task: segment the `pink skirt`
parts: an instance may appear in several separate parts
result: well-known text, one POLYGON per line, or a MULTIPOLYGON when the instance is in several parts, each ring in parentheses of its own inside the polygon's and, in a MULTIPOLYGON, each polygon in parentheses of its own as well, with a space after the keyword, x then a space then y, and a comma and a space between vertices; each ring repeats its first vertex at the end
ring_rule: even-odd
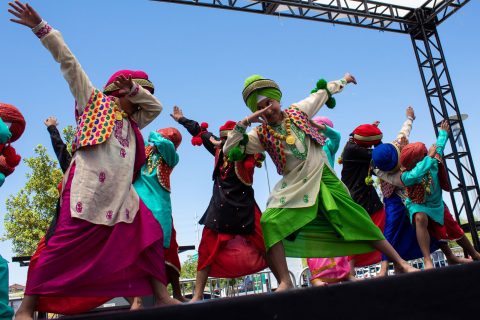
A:
POLYGON ((348 257, 336 257, 334 258, 308 258, 307 263, 311 273, 311 280, 312 284, 316 279, 327 283, 333 283, 342 281, 347 279, 350 272, 350 268, 349 261, 348 257))
POLYGON ((46 245, 40 244, 28 272, 26 295, 39 295, 38 311, 66 314, 73 314, 87 311, 114 297, 128 297, 149 295, 153 292, 151 283, 152 277, 166 285, 166 278, 163 248, 163 231, 150 211, 140 199, 139 211, 132 223, 119 223, 113 226, 98 225, 79 219, 70 217, 70 190, 75 168, 73 164, 61 199, 62 203, 55 232, 46 245))

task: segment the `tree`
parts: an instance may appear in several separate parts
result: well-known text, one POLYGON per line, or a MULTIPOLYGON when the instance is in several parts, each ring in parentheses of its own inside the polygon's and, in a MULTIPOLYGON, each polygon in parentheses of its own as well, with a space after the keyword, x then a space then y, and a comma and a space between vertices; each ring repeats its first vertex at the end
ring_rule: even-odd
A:
MULTIPOLYGON (((59 169, 58 162, 48 155, 45 147, 39 144, 34 150, 35 156, 22 160, 32 170, 26 174, 27 181, 25 185, 18 193, 10 195, 6 201, 6 206, 7 212, 5 216, 5 233, 1 240, 12 240, 13 246, 13 251, 18 255, 32 255, 35 251, 39 242, 44 235, 56 211, 56 205, 59 197, 59 193, 57 187, 63 176, 62 171, 59 169)), ((72 126, 67 126, 63 131, 65 140, 68 146, 70 152, 75 131, 72 126)))

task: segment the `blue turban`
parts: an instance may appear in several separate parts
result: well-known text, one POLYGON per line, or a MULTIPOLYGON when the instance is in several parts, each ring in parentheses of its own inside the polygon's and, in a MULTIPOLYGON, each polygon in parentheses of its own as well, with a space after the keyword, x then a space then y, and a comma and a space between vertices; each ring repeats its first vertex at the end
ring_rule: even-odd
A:
POLYGON ((391 143, 384 143, 376 146, 373 150, 372 155, 372 159, 375 167, 383 171, 387 172, 392 170, 397 167, 399 159, 399 151, 396 146, 391 143))

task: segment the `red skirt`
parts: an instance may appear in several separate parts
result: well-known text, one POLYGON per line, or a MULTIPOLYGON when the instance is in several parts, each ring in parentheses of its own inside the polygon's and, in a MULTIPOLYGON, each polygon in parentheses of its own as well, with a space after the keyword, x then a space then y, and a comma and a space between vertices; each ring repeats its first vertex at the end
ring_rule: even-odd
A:
MULTIPOLYGON (((363 267, 371 265, 378 263, 382 260, 382 255, 380 251, 373 251, 373 252, 357 255, 351 256, 349 260, 355 260, 355 267, 363 267)), ((371 215, 370 216, 375 225, 380 228, 381 231, 384 232, 386 218, 385 209, 383 206, 381 209, 371 215)))
POLYGON ((465 234, 463 230, 455 220, 446 205, 444 205, 444 224, 442 225, 430 219, 428 223, 428 230, 430 235, 434 238, 438 240, 448 240, 455 241, 463 237, 465 234))
POLYGON ((198 251, 198 265, 197 270, 202 270, 210 265, 211 268, 208 276, 222 278, 235 278, 259 272, 267 267, 265 246, 260 224, 261 210, 255 205, 255 230, 253 235, 235 235, 218 233, 206 227, 204 227, 200 244, 198 251))

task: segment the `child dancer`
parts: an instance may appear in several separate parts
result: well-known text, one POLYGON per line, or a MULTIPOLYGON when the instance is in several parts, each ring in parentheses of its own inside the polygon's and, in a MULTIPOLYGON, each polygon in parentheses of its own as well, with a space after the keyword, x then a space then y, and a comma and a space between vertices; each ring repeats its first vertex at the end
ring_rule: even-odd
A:
POLYGON ((35 267, 28 277, 25 297, 16 315, 16 319, 32 319, 34 310, 68 314, 68 305, 61 302, 62 298, 97 299, 104 296, 106 301, 115 296, 137 296, 150 294, 154 291, 159 305, 179 302, 170 298, 165 286, 166 280, 162 241, 162 230, 151 213, 139 198, 132 184, 134 173, 140 169, 146 159, 140 129, 152 121, 162 110, 161 104, 151 93, 153 86, 145 73, 125 70, 116 74, 107 84, 107 90, 112 96, 95 89, 78 62, 65 43, 59 31, 53 29, 27 4, 15 1, 9 10, 16 18, 11 21, 30 27, 57 61, 76 101, 76 110, 78 128, 73 147, 75 153, 64 178, 59 218, 55 231, 44 250, 40 254, 35 267), (58 299, 57 310, 42 310, 42 297, 53 300, 58 299))
MULTIPOLYGON (((402 149, 400 157, 400 165, 406 172, 393 174, 379 173, 381 178, 397 186, 406 186, 407 197, 406 204, 411 221, 415 226, 417 240, 424 257, 425 270, 433 268, 433 263, 430 256, 430 235, 439 240, 455 240, 475 260, 480 259, 480 255, 473 247, 464 233, 452 217, 442 199, 442 189, 448 188, 448 182, 441 158, 448 135, 449 126, 447 121, 443 121, 437 140, 437 144, 432 146, 428 151, 423 143, 410 143, 402 149)), ((461 259, 454 262, 466 262, 461 259)))
MULTIPOLYGON (((329 283, 333 283, 350 280, 355 280, 355 278, 351 275, 348 257, 333 257, 329 258, 307 258, 307 262, 311 275, 311 283, 315 286, 323 286, 329 283)), ((333 170, 335 155, 339 148, 341 137, 340 133, 333 128, 333 122, 326 117, 319 117, 313 118, 312 124, 319 129, 320 133, 324 135, 327 138, 323 147, 329 163, 333 170)))
MULTIPOLYGON (((383 196, 383 201, 385 205, 386 219, 384 234, 387 239, 403 259, 410 260, 421 258, 423 255, 416 239, 415 230, 412 226, 408 218, 408 212, 404 204, 406 196, 404 186, 396 186, 386 181, 381 179, 380 184, 383 196)), ((374 174, 381 175, 385 172, 391 174, 400 173, 400 167, 399 163, 401 151, 408 141, 415 115, 412 107, 408 107, 406 111, 407 118, 403 124, 401 129, 396 138, 392 143, 387 143, 381 144, 375 147, 372 153, 372 160, 375 167, 374 174)), ((468 261, 455 256, 446 242, 441 242, 434 240, 430 246, 430 252, 433 252, 440 247, 444 253, 449 264, 455 264, 468 261)), ((382 255, 382 275, 387 275, 389 261, 387 257, 382 255)))
MULTIPOLYGON (((363 124, 354 129, 349 140, 345 146, 340 160, 343 165, 341 173, 341 178, 349 190, 353 200, 367 211, 375 225, 379 227, 383 232, 385 221, 385 213, 383 205, 377 193, 375 188, 366 178, 370 176, 370 170, 372 147, 381 142, 383 135, 378 126, 379 122, 372 124, 363 124)), ((371 265, 381 261, 381 254, 378 250, 373 252, 350 257, 351 271, 353 276, 355 273, 355 267, 361 267, 371 265)))
MULTIPOLYGON (((170 182, 170 176, 172 171, 179 161, 179 156, 176 150, 179 146, 182 140, 182 134, 175 128, 165 128, 150 132, 149 138, 146 144, 145 149, 147 160, 134 184, 135 189, 144 203, 152 212, 156 219, 162 227, 164 239, 163 244, 165 255, 166 269, 168 281, 172 286, 173 295, 176 299, 185 300, 182 295, 179 280, 181 267, 178 255, 178 245, 176 242, 176 236, 173 224, 171 200, 170 195, 171 191, 170 182)), ((140 297, 136 297, 132 307, 134 309, 141 307, 142 302, 140 297)))
POLYGON ((222 148, 228 133, 235 127, 235 122, 227 121, 220 129, 220 139, 207 130, 209 125, 185 118, 181 109, 175 106, 173 111, 172 118, 185 127, 192 136, 192 145, 203 145, 215 158, 215 164, 212 178, 214 182, 212 198, 208 207, 199 223, 205 225, 198 251, 198 264, 195 291, 192 302, 201 300, 208 276, 227 278, 235 278, 260 271, 267 267, 265 256, 265 248, 260 226, 260 218, 261 212, 254 198, 254 192, 252 186, 254 169, 255 165, 260 166, 264 158, 263 154, 259 154, 247 156, 239 149, 237 154, 223 153, 222 148))
POLYGON ((330 167, 323 149, 324 139, 310 123, 311 117, 315 115, 324 103, 334 106, 331 95, 342 90, 347 83, 357 83, 353 76, 347 73, 343 79, 331 82, 319 81, 315 92, 305 99, 282 111, 280 106, 281 92, 276 82, 257 75, 247 78, 244 85, 243 96, 246 105, 253 113, 237 124, 231 133, 223 149, 226 154, 244 140, 244 134, 247 126, 254 122, 263 123, 248 133, 248 142, 246 146, 246 153, 268 152, 283 178, 277 183, 270 195, 266 210, 262 216, 261 222, 271 268, 280 284, 277 290, 282 291, 293 287, 287 268, 285 256, 296 257, 335 257, 367 252, 377 249, 382 251, 399 263, 404 271, 416 270, 400 258, 384 238, 380 230, 372 223, 370 218, 363 208, 353 202, 346 189, 330 167))

